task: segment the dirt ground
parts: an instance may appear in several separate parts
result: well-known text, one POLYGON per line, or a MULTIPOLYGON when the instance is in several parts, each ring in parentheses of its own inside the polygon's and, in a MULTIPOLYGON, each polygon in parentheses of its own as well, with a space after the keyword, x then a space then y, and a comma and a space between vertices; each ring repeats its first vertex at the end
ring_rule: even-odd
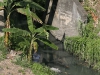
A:
POLYGON ((11 62, 11 59, 6 59, 2 61, 0 61, 0 75, 35 75, 31 73, 33 72, 29 69, 24 68, 11 62))

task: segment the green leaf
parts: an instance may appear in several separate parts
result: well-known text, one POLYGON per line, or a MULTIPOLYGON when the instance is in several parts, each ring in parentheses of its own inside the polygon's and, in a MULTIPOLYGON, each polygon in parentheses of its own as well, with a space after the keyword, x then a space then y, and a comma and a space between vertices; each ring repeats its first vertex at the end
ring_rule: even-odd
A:
POLYGON ((26 36, 30 36, 30 33, 28 31, 17 28, 3 28, 5 29, 1 29, 3 30, 1 31, 8 32, 16 34, 15 36, 20 36, 18 35, 26 36))
POLYGON ((58 50, 58 48, 55 44, 44 38, 38 38, 38 40, 52 48, 56 50, 58 50))
POLYGON ((35 30, 35 25, 33 25, 32 17, 30 16, 31 14, 31 10, 30 12, 29 6, 27 6, 26 11, 25 11, 27 15, 27 21, 29 30, 32 32, 35 30))
POLYGON ((13 4, 14 0, 8 0, 7 3, 6 7, 9 9, 11 9, 13 4))
POLYGON ((0 7, 3 7, 4 6, 4 2, 0 2, 0 7))
POLYGON ((27 41, 25 38, 25 40, 18 43, 18 47, 19 45, 22 49, 24 46, 29 47, 30 43, 28 39, 27 41))
POLYGON ((27 1, 23 0, 25 1, 21 1, 16 5, 20 5, 24 7, 26 7, 29 3, 29 5, 31 8, 35 8, 36 10, 40 10, 45 11, 45 9, 43 7, 36 3, 32 1, 27 1))
POLYGON ((49 30, 59 30, 59 28, 49 25, 44 25, 44 27, 43 25, 44 29, 49 30))
POLYGON ((33 19, 41 24, 44 23, 42 21, 35 13, 31 12, 31 16, 33 19))
POLYGON ((10 28, 3 28, 2 31, 5 32, 15 33, 18 32, 19 29, 13 28, 8 29, 10 28))
POLYGON ((17 8, 17 12, 18 12, 24 15, 28 15, 26 13, 26 9, 24 8, 17 8))
POLYGON ((17 11, 22 14, 27 16, 28 15, 32 18, 36 21, 42 24, 43 23, 41 19, 34 13, 30 11, 30 14, 27 14, 26 9, 24 8, 18 8, 17 11))
POLYGON ((48 38, 49 37, 49 33, 42 27, 38 28, 33 31, 38 34, 37 35, 42 37, 43 36, 47 37, 48 38))
POLYGON ((30 7, 26 7, 26 9, 22 8, 17 9, 18 12, 24 15, 26 15, 27 19, 28 27, 31 32, 33 32, 35 27, 33 24, 31 13, 30 9, 28 8, 30 7))
POLYGON ((0 2, 0 10, 3 10, 4 8, 4 3, 2 2, 0 2))
POLYGON ((42 27, 38 28, 34 30, 35 33, 40 32, 40 33, 44 32, 44 28, 42 27))

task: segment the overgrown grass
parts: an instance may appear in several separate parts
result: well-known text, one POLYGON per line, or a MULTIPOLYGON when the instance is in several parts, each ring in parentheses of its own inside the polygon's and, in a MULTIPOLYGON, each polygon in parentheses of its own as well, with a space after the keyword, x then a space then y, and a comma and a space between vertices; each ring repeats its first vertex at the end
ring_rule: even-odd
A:
MULTIPOLYGON (((25 68, 30 68, 32 70, 33 74, 38 75, 55 75, 56 73, 50 70, 50 68, 44 65, 42 65, 38 63, 32 63, 34 62, 29 63, 26 59, 22 58, 24 59, 22 61, 21 57, 18 59, 14 59, 17 61, 13 61, 12 59, 12 62, 25 68)), ((4 45, 3 39, 5 38, 1 37, 0 38, 0 61, 1 61, 5 59, 8 52, 4 45)), ((24 74, 24 71, 22 70, 17 71, 20 72, 24 74)), ((8 67, 7 66, 7 68, 8 68, 8 67)))
POLYGON ((8 53, 7 49, 4 44, 4 37, 0 37, 0 61, 6 58, 6 54, 8 53))
POLYGON ((66 50, 69 51, 75 55, 79 56, 79 59, 84 60, 85 60, 85 63, 86 61, 89 65, 90 66, 94 67, 93 68, 98 70, 99 72, 100 70, 100 38, 96 39, 93 39, 81 37, 77 37, 75 38, 66 38, 65 43, 66 50))
POLYGON ((90 22, 86 25, 87 26, 82 29, 83 30, 81 34, 81 36, 77 37, 66 37, 66 39, 64 41, 64 46, 66 50, 74 54, 75 55, 76 55, 80 58, 78 59, 85 60, 85 62, 87 62, 89 66, 93 67, 93 69, 95 69, 99 71, 100 71, 100 36, 98 36, 98 34, 100 30, 99 26, 99 24, 97 28, 95 28, 94 29, 93 24, 94 23, 90 22))
POLYGON ((24 60, 16 60, 18 61, 14 62, 16 64, 26 68, 30 68, 32 70, 33 74, 38 75, 55 75, 56 73, 50 70, 50 68, 44 65, 42 65, 38 63, 32 63, 34 62, 29 63, 28 61, 24 60))

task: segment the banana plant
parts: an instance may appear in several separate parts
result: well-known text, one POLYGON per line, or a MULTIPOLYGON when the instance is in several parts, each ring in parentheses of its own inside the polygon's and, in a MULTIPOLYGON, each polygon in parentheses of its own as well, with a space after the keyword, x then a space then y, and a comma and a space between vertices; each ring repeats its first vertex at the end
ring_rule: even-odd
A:
MULTIPOLYGON (((32 9, 45 11, 45 9, 36 3, 31 0, 3 0, 3 2, 0 2, 0 10, 4 10, 6 15, 4 16, 6 16, 5 23, 5 28, 10 28, 11 26, 11 21, 10 23, 11 15, 14 11, 15 11, 24 15, 28 15, 24 13, 24 9, 25 10, 27 5, 29 5, 29 8, 33 8, 32 9)), ((36 21, 37 21, 42 24, 42 22, 38 16, 33 12, 31 10, 30 17, 31 17, 36 21)), ((8 46, 8 44, 9 32, 5 32, 5 38, 4 42, 5 40, 5 45, 8 46)))
POLYGON ((9 28, 11 29, 7 28, 4 28, 3 31, 5 32, 9 32, 15 34, 16 37, 23 36, 24 40, 27 36, 30 40, 29 41, 30 44, 28 52, 28 57, 27 55, 28 61, 31 61, 32 57, 32 51, 34 48, 34 52, 37 52, 38 48, 38 42, 36 41, 39 41, 47 45, 56 50, 59 48, 53 43, 49 41, 48 36, 49 38, 49 33, 46 31, 51 30, 58 30, 58 28, 48 25, 43 24, 41 27, 37 28, 35 26, 33 23, 32 17, 29 15, 32 14, 29 8, 29 5, 27 5, 26 9, 24 9, 23 13, 27 15, 28 30, 29 28, 28 32, 27 30, 24 30, 16 28, 9 28))
MULTIPOLYGON (((43 43, 56 50, 59 48, 53 43, 49 41, 51 40, 48 39, 49 35, 50 34, 46 31, 49 30, 57 30, 58 28, 51 26, 47 25, 43 25, 43 26, 39 28, 35 28, 34 31, 29 30, 31 31, 29 31, 16 28, 9 28, 11 29, 7 28, 1 29, 5 32, 10 32, 12 34, 16 34, 13 36, 17 37, 21 37, 22 35, 23 39, 27 40, 27 43, 31 44, 27 47, 29 47, 27 53, 28 51, 28 56, 27 57, 28 61, 31 61, 32 57, 32 53, 33 51, 31 50, 34 50, 34 52, 37 52, 38 48, 38 42, 36 41, 39 41, 43 43), (28 37, 29 40, 28 41, 26 37, 28 37)), ((28 45, 26 44, 24 43, 24 45, 28 45)))

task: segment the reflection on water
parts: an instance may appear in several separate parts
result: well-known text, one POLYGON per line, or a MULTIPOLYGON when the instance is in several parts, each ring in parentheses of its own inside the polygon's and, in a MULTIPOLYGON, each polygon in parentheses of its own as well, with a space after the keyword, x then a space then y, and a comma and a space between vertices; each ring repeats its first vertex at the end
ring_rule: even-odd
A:
POLYGON ((43 47, 43 46, 39 49, 40 51, 40 55, 42 52, 42 58, 45 59, 45 63, 49 66, 52 67, 57 68, 62 71, 61 72, 61 73, 56 74, 59 75, 100 75, 100 73, 97 72, 91 69, 86 67, 86 66, 79 64, 84 62, 80 62, 76 57, 71 55, 67 52, 64 50, 63 43, 62 42, 57 40, 51 35, 50 36, 50 40, 56 44, 59 48, 59 50, 57 51, 53 50, 50 48, 48 48, 44 50, 43 47), (49 61, 49 65, 48 63, 49 61))
POLYGON ((47 61, 47 64, 46 65, 52 68, 52 67, 57 69, 61 71, 61 72, 56 75, 100 75, 100 73, 97 72, 90 68, 86 67, 86 63, 82 62, 84 61, 79 61, 77 57, 74 56, 69 54, 68 52, 64 51, 55 51, 51 53, 50 52, 46 50, 45 53, 43 50, 42 54, 43 52, 43 59, 45 59, 44 63, 45 62, 46 63, 47 61), (53 59, 50 59, 51 58, 53 59))
MULTIPOLYGON (((80 64, 79 64, 80 62, 77 60, 77 62, 79 62, 79 63, 76 64, 69 64, 68 67, 63 66, 58 64, 51 63, 49 64, 51 68, 52 67, 59 68, 60 71, 61 69, 61 73, 56 74, 59 75, 100 75, 100 73, 97 72, 93 70, 92 69, 80 64)), ((76 58, 75 57, 75 59, 76 59, 76 58)))

